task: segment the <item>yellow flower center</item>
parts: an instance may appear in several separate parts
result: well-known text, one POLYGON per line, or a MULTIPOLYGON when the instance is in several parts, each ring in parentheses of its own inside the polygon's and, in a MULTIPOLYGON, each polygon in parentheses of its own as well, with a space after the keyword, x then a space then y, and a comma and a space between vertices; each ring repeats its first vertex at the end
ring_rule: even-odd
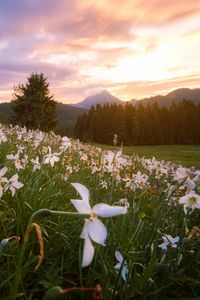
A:
POLYGON ((189 204, 192 205, 196 203, 196 198, 195 197, 191 197, 189 200, 189 204))
POLYGON ((97 214, 92 211, 91 214, 91 219, 97 219, 98 218, 97 214))

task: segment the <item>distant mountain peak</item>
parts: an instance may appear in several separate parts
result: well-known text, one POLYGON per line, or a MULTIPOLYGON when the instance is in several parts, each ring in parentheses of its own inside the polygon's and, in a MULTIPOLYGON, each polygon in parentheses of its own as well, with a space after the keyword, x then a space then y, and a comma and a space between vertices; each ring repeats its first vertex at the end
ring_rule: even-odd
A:
POLYGON ((82 108, 86 108, 87 109, 91 107, 92 105, 96 105, 98 104, 103 105, 108 103, 109 104, 114 104, 114 103, 118 104, 122 103, 122 101, 108 92, 107 90, 102 90, 102 91, 94 95, 86 97, 83 101, 80 102, 75 104, 74 106, 82 108))
POLYGON ((180 88, 175 90, 174 90, 166 95, 165 96, 159 95, 147 98, 142 99, 138 101, 131 101, 132 104, 135 105, 141 104, 146 105, 156 103, 160 106, 163 107, 169 107, 174 101, 174 103, 178 103, 183 100, 189 100, 196 104, 200 102, 200 88, 193 89, 185 88, 180 88))
POLYGON ((106 89, 103 90, 96 95, 105 95, 111 96, 115 97, 113 95, 109 93, 106 89))
POLYGON ((177 99, 181 99, 181 101, 184 97, 184 99, 193 100, 197 95, 198 97, 200 93, 200 89, 198 88, 194 89, 184 88, 180 88, 178 89, 177 89, 169 93, 167 96, 172 98, 172 97, 177 99))
MULTIPOLYGON (((164 107, 167 106, 165 107, 171 106, 172 102, 176 102, 177 103, 183 100, 190 100, 194 103, 199 103, 200 101, 200 88, 191 89, 187 88, 180 88, 171 92, 164 96, 163 95, 159 95, 138 100, 137 99, 133 99, 128 102, 135 106, 136 106, 140 104, 146 105, 156 103, 160 106, 164 107)), ((98 104, 103 105, 108 103, 109 104, 120 104, 124 105, 126 102, 123 101, 109 93, 108 91, 104 89, 100 92, 94 95, 89 96, 87 97, 82 101, 73 105, 75 107, 80 108, 89 109, 93 106, 95 106, 98 104)))

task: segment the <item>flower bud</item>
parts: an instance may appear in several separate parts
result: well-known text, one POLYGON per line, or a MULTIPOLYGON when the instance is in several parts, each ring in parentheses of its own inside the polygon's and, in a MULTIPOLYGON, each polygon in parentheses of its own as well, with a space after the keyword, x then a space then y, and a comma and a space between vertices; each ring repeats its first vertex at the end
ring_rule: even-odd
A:
POLYGON ((62 288, 60 286, 56 286, 54 287, 53 287, 47 290, 44 296, 43 300, 62 300, 64 296, 62 288))

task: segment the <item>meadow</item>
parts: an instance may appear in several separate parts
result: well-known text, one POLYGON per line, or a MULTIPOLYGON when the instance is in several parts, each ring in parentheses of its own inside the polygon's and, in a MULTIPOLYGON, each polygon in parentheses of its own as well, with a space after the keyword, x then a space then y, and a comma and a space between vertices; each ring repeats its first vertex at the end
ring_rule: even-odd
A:
MULTIPOLYGON (((108 300, 133 299, 198 299, 200 292, 200 252, 199 248, 200 242, 199 214, 200 202, 200 171, 194 168, 188 168, 171 162, 159 161, 157 156, 149 158, 140 157, 132 152, 132 148, 117 149, 116 147, 108 150, 56 135, 52 132, 31 131, 24 128, 0 125, 0 296, 1 300, 20 299, 24 300, 81 299, 104 299, 108 300)), ((138 152, 143 156, 141 147, 138 152)))
MULTIPOLYGON (((154 145, 152 146, 124 146, 123 149, 123 153, 129 155, 137 155, 140 157, 150 158, 154 157, 158 160, 160 160, 169 161, 185 167, 194 167, 198 169, 200 169, 200 145, 154 145)), ((103 149, 109 149, 115 152, 116 148, 117 147, 111 146, 99 145, 103 149)))

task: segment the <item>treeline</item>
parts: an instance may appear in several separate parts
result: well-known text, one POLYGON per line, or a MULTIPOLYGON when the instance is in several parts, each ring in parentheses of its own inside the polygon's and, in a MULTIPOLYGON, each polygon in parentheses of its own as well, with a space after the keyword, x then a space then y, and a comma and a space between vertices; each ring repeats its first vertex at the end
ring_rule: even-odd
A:
POLYGON ((123 142, 124 145, 144 145, 167 144, 196 144, 200 143, 200 104, 197 106, 190 101, 184 100, 177 104, 173 103, 170 107, 159 107, 156 103, 145 106, 141 105, 136 107, 129 103, 125 105, 126 106, 113 104, 111 105, 107 104, 103 106, 98 105, 90 109, 89 112, 85 113, 77 118, 74 130, 74 136, 83 141, 89 141, 106 144, 113 144, 113 138, 114 134, 117 134, 119 143, 123 142))

